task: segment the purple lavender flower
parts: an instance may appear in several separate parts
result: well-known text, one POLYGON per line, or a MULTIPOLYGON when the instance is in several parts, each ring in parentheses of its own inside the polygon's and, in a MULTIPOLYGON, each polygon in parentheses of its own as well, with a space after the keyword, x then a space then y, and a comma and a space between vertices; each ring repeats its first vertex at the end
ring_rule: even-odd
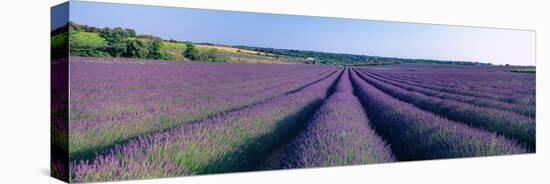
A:
POLYGON ((389 146, 370 128, 368 119, 358 98, 353 95, 353 88, 349 76, 349 69, 346 69, 345 73, 341 76, 335 88, 335 92, 330 96, 316 112, 304 131, 287 146, 275 167, 284 168, 301 168, 325 166, 334 166, 391 162, 395 160, 389 146))
POLYGON ((99 156, 92 161, 73 162, 71 169, 72 180, 76 182, 114 180, 186 175, 227 172, 241 171, 254 169, 264 156, 277 144, 287 137, 289 132, 299 127, 301 121, 309 116, 326 96, 330 86, 335 80, 340 72, 334 72, 328 77, 294 92, 242 109, 225 113, 191 124, 185 124, 180 127, 138 138, 124 145, 118 146, 111 150, 109 154, 99 156))
POLYGON ((535 120, 530 118, 506 111, 484 108, 456 101, 431 97, 417 92, 411 91, 388 84, 362 73, 358 73, 359 76, 385 93, 401 100, 412 104, 420 108, 462 123, 487 130, 492 131, 517 140, 535 150, 535 120))
POLYGON ((351 78, 358 96, 365 107, 373 125, 378 133, 390 144, 393 152, 398 160, 417 160, 482 156, 527 153, 528 151, 514 141, 496 134, 473 128, 463 124, 445 119, 428 112, 419 109, 410 104, 398 100, 384 93, 357 76, 356 72, 352 72, 351 78))

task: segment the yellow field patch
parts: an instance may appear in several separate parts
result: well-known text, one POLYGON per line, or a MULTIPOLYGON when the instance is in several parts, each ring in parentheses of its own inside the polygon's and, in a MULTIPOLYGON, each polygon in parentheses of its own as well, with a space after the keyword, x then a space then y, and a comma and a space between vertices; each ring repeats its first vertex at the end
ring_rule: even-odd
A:
POLYGON ((229 52, 233 52, 236 53, 240 51, 241 53, 254 54, 268 55, 272 55, 272 54, 261 52, 254 51, 245 49, 242 49, 230 47, 221 46, 207 45, 201 45, 197 44, 196 46, 200 48, 213 49, 217 49, 229 52))

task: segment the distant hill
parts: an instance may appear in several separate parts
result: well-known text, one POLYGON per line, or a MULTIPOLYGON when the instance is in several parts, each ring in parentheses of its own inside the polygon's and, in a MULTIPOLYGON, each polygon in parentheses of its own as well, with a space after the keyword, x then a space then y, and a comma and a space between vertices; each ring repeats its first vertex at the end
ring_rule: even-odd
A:
POLYGON ((442 64, 465 65, 492 65, 490 64, 476 62, 464 61, 449 61, 439 60, 417 59, 396 58, 392 57, 384 57, 361 55, 351 54, 337 53, 319 52, 315 51, 295 50, 286 49, 266 48, 259 47, 241 46, 236 46, 234 47, 245 49, 279 55, 294 57, 311 58, 321 64, 330 64, 350 66, 376 65, 393 64, 442 64))
POLYGON ((67 49, 70 48, 70 54, 74 56, 109 57, 122 57, 152 59, 177 60, 190 60, 220 62, 270 63, 301 63, 301 58, 293 59, 275 57, 274 55, 251 50, 235 48, 226 46, 210 44, 199 44, 174 40, 169 40, 150 35, 138 35, 134 30, 125 28, 100 28, 69 22, 67 25, 53 31, 51 37, 52 57, 62 57, 67 55, 67 49), (186 51, 189 44, 196 48, 195 57, 185 56, 186 51))

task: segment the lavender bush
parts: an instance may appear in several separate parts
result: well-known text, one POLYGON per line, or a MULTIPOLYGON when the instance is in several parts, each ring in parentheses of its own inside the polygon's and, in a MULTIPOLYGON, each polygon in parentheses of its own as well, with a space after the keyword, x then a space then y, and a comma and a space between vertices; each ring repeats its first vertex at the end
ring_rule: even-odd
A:
POLYGON ((497 100, 510 103, 535 106, 535 75, 506 72, 502 72, 507 68, 497 67, 473 67, 418 65, 392 65, 394 66, 371 68, 378 74, 383 74, 384 76, 407 81, 412 83, 413 85, 451 93, 497 100))
POLYGON ((241 171, 254 169, 259 163, 264 155, 268 154, 272 147, 280 142, 303 121, 311 114, 326 96, 330 86, 338 76, 340 72, 332 74, 327 78, 294 92, 243 109, 222 114, 191 124, 185 125, 168 131, 141 137, 126 144, 113 148, 108 155, 101 155, 92 161, 73 162, 71 169, 71 177, 75 182, 130 179, 224 172, 241 171))
POLYGON ((481 128, 501 134, 517 140, 535 150, 535 120, 521 115, 500 110, 483 108, 460 102, 432 97, 419 93, 410 91, 390 85, 361 73, 358 74, 358 75, 382 91, 390 95, 406 102, 410 103, 423 109, 446 117, 452 120, 458 121, 472 126, 481 128))
POLYGON ((331 74, 335 70, 328 67, 293 65, 241 64, 178 62, 157 62, 144 60, 116 59, 84 58, 72 57, 71 62, 70 72, 74 74, 71 78, 71 94, 70 127, 71 131, 69 142, 71 160, 90 159, 102 151, 140 136, 194 121, 226 111, 241 108, 299 89, 304 86, 322 79, 331 74))
POLYGON ((422 87, 421 84, 414 83, 377 74, 373 71, 368 71, 364 70, 367 75, 373 78, 384 82, 407 90, 421 93, 425 95, 432 96, 444 99, 448 99, 462 102, 482 107, 497 109, 513 112, 533 118, 535 117, 535 106, 530 105, 526 104, 516 104, 495 100, 472 96, 464 95, 437 90, 432 89, 428 87, 422 87))
MULTIPOLYGON (((52 159, 52 172, 69 173, 70 182, 87 182, 203 174, 272 169, 351 165, 400 161, 532 153, 535 149, 535 92, 534 75, 505 72, 500 67, 477 67, 434 65, 407 65, 375 66, 342 69, 334 66, 293 64, 294 65, 159 61, 132 59, 70 57, 70 68, 70 94, 52 97, 52 135, 52 148, 69 155, 60 159, 52 159), (64 101, 70 104, 69 114, 58 113, 69 107, 57 105, 64 101), (63 122, 55 119, 69 119, 69 127, 63 122)), ((60 86, 53 85, 52 92, 67 91, 60 86)), ((60 74, 52 76, 57 78, 65 76, 60 74)))
POLYGON ((334 94, 331 95, 316 112, 304 131, 287 146, 275 167, 280 168, 303 168, 325 166, 334 166, 391 162, 395 160, 391 151, 385 142, 370 128, 368 119, 360 103, 358 98, 353 95, 353 88, 349 76, 349 69, 346 69, 345 73, 341 76, 336 86, 334 94))
POLYGON ((495 134, 478 129, 472 128, 460 123, 451 121, 419 109, 410 104, 397 100, 377 89, 352 72, 351 79, 354 85, 357 94, 366 108, 372 123, 377 131, 391 146, 393 152, 399 160, 422 160, 427 159, 450 158, 496 155, 515 154, 528 152, 524 147, 520 146, 517 142, 495 134))

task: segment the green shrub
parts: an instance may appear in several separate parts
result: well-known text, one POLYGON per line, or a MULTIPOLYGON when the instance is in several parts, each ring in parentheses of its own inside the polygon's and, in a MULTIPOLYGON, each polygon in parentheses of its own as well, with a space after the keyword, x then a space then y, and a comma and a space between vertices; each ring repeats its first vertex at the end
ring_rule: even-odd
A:
POLYGON ((155 40, 152 40, 148 48, 148 57, 146 58, 153 59, 160 59, 164 60, 168 58, 166 53, 165 52, 162 48, 162 41, 158 39, 153 39, 155 40))
POLYGON ((188 43, 187 45, 186 43, 186 48, 183 54, 185 58, 192 60, 201 60, 200 52, 198 48, 197 48, 192 44, 188 43))
POLYGON ((138 58, 146 58, 149 54, 148 46, 146 42, 142 40, 138 39, 129 39, 125 41, 126 48, 126 52, 122 55, 125 57, 138 58))

